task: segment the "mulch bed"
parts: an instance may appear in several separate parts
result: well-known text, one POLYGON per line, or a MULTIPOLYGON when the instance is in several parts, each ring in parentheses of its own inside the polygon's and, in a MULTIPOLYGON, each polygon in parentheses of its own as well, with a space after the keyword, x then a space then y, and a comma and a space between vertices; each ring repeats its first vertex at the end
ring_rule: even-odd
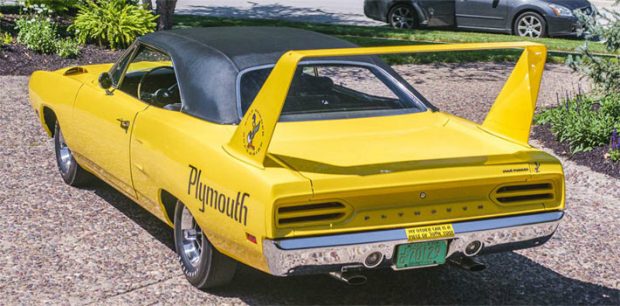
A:
POLYGON ((553 150, 555 154, 559 155, 571 160, 580 165, 586 166, 596 172, 603 173, 615 178, 620 178, 620 162, 612 162, 611 160, 603 158, 608 151, 608 147, 604 146, 596 148, 589 152, 584 152, 571 155, 569 146, 556 140, 554 136, 547 126, 536 125, 533 129, 533 138, 534 138, 542 142, 544 146, 553 150))
POLYGON ((62 58, 54 54, 50 55, 40 54, 29 50, 19 44, 11 44, 11 45, 0 48, 0 75, 29 75, 38 70, 54 70, 69 66, 83 65, 105 63, 112 63, 116 61, 120 55, 122 51, 113 51, 90 45, 83 47, 78 57, 74 58, 62 58))

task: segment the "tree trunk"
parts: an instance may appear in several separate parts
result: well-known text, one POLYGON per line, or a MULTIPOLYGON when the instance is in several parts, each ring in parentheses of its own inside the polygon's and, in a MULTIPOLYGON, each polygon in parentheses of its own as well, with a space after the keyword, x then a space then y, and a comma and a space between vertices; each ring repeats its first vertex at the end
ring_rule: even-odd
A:
POLYGON ((145 7, 145 9, 152 11, 153 11, 153 7, 152 0, 140 0, 141 4, 145 7))
POLYGON ((159 15, 158 30, 168 30, 172 28, 173 22, 173 18, 177 0, 157 0, 157 14, 159 15))

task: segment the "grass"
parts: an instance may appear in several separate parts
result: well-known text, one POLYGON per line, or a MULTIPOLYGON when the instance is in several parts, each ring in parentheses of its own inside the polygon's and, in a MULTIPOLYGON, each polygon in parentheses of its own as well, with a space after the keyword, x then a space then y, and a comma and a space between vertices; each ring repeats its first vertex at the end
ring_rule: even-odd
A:
MULTIPOLYGON (((572 52, 583 44, 583 40, 550 38, 536 39, 526 38, 502 34, 478 33, 449 30, 428 30, 424 29, 408 30, 398 30, 387 27, 377 27, 321 24, 259 19, 237 19, 188 15, 175 15, 175 27, 252 26, 284 26, 304 29, 336 36, 345 39, 362 46, 395 45, 409 45, 435 43, 462 43, 485 42, 525 41, 532 41, 545 44, 550 51, 549 62, 556 63, 563 63, 567 56, 567 52, 572 52)), ((521 52, 514 50, 491 50, 453 53, 442 53, 402 56, 385 56, 390 63, 412 63, 453 62, 490 61, 498 62, 509 61, 515 62, 521 52)), ((592 44, 590 48, 593 53, 608 54, 602 44, 592 44)))

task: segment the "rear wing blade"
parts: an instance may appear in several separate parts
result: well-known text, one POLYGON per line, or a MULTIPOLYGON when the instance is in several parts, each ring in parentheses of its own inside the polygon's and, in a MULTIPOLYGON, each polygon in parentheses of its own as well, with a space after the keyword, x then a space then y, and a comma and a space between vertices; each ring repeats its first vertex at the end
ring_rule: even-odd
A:
POLYGON ((519 48, 524 50, 519 60, 484 121, 482 127, 488 131, 518 143, 527 144, 547 54, 547 48, 542 44, 527 42, 508 42, 504 43, 480 43, 379 47, 289 51, 279 59, 257 96, 245 114, 230 141, 224 146, 225 150, 235 157, 252 165, 263 168, 263 164, 290 87, 295 72, 300 61, 306 58, 312 58, 421 53, 460 51, 466 51, 519 48))

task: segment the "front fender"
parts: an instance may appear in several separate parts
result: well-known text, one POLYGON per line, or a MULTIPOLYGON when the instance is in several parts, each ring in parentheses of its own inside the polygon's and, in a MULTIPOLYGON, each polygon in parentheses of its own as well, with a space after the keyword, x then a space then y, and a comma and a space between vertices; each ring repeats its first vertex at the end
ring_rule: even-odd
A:
MULTIPOLYGON (((71 112, 78 92, 83 84, 82 82, 66 77, 61 74, 55 72, 41 71, 35 71, 32 75, 29 81, 29 94, 31 105, 37 114, 44 129, 51 137, 53 133, 44 114, 44 109, 48 108, 55 114, 55 118, 64 125, 70 125, 71 112)), ((64 135, 68 138, 70 128, 68 129, 63 129, 64 135)))

